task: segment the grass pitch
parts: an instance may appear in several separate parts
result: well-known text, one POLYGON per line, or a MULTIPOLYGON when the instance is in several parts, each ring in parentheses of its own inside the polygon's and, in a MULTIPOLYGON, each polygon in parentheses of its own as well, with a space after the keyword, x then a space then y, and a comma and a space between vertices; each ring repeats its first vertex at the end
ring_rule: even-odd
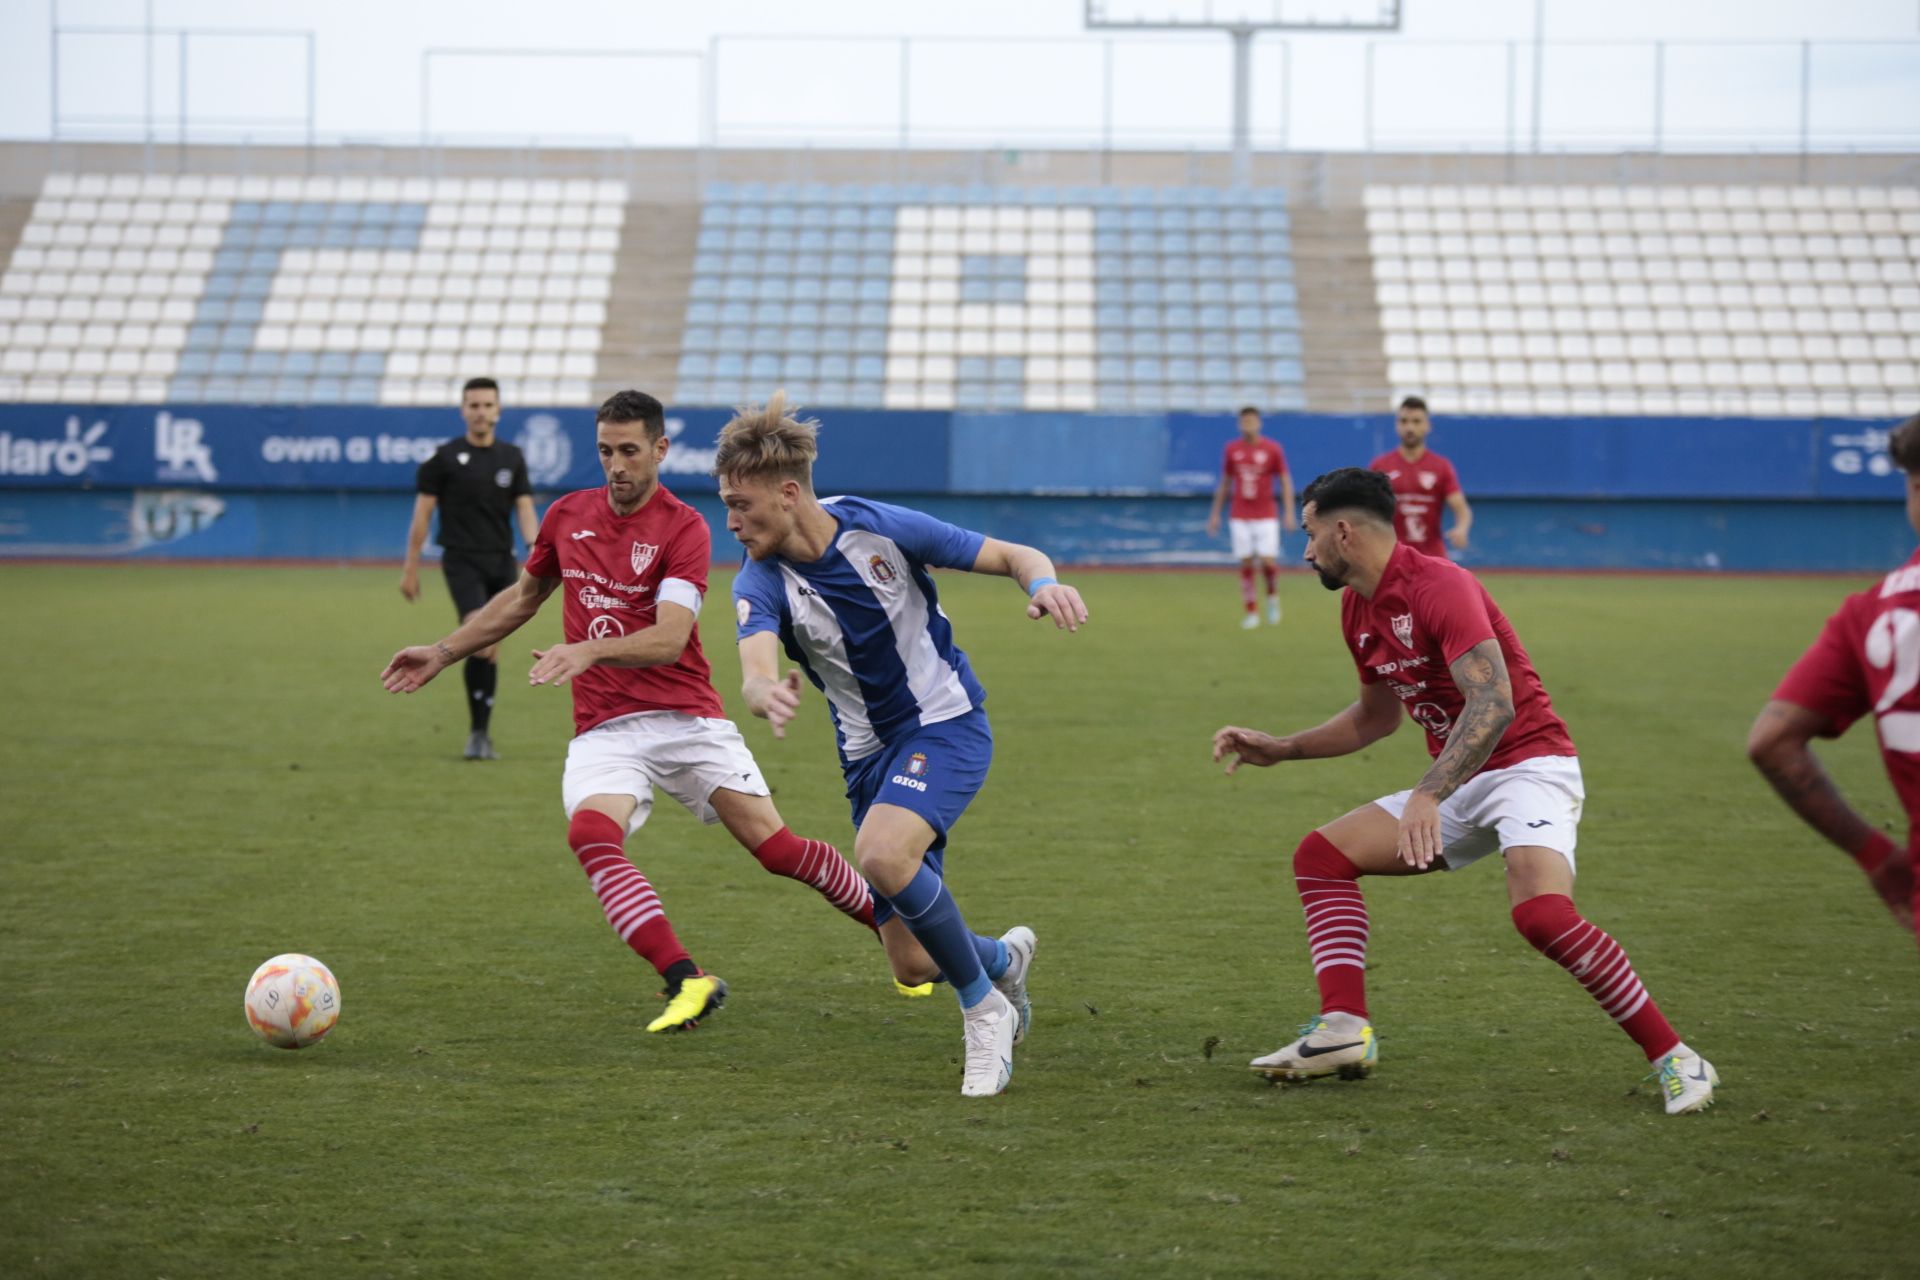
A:
MULTIPOLYGON (((1354 759, 1221 776, 1206 758, 1210 732, 1227 721, 1285 730, 1324 719, 1353 694, 1330 593, 1289 574, 1285 625, 1242 633, 1230 573, 1086 574, 1093 625, 1071 638, 1026 622, 1007 583, 942 575, 948 609, 988 689, 999 751, 990 783, 955 835, 949 874, 972 925, 1036 927, 1035 1024, 1008 1095, 982 1103, 958 1097, 959 1023, 948 994, 913 1002, 893 994, 878 947, 820 902, 668 804, 630 845, 697 958, 734 986, 727 1010, 690 1036, 646 1036, 656 978, 610 935, 565 844, 557 777, 570 724, 565 695, 525 687, 526 649, 557 637, 557 607, 507 644, 493 764, 465 764, 458 676, 408 700, 382 694, 374 677, 393 648, 441 635, 451 618, 438 584, 408 607, 387 570, 85 568, 0 566, 6 733, 0 748, 0 1272, 16 1276, 437 1275, 1667 1276, 1911 1276, 1920 1217, 1920 960, 1846 861, 1794 822, 1745 763, 1740 743, 1756 708, 1850 583, 1832 580, 1492 576, 1582 749, 1589 797, 1581 844, 1581 907, 1622 941, 1673 1022, 1723 1073, 1718 1105, 1701 1117, 1665 1118, 1636 1051, 1571 980, 1512 933, 1496 864, 1417 882, 1366 882, 1375 924, 1371 993, 1383 1064, 1371 1082, 1272 1089, 1245 1071, 1315 1007, 1288 857, 1305 830, 1419 776, 1425 758, 1412 727, 1354 759), (240 1013, 243 980, 263 958, 286 949, 318 954, 342 980, 344 1021, 321 1047, 289 1054, 255 1042, 240 1013)), ((851 846, 823 703, 813 692, 786 742, 744 725, 792 828, 851 846)), ((1845 788, 1877 819, 1897 816, 1866 730, 1825 752, 1845 788)), ((722 695, 739 709, 722 573, 705 627, 722 695)))

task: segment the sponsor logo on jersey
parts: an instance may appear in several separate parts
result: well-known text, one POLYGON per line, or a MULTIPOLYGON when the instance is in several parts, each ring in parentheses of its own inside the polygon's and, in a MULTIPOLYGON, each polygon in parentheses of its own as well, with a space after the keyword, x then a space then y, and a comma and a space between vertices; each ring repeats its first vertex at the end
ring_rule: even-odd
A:
POLYGON ((1391 616, 1391 628, 1395 637, 1403 647, 1411 648, 1413 644, 1412 635, 1413 621, 1410 613, 1391 616))
POLYGON ((524 455, 530 481, 539 486, 558 485, 572 468, 571 444, 558 419, 551 415, 542 413, 530 416, 514 442, 524 455))
POLYGON ((588 623, 587 632, 588 639, 601 639, 624 635, 625 631, 623 624, 616 618, 605 615, 597 615, 588 623))
POLYGON ((869 569, 875 584, 880 585, 891 583, 897 576, 895 569, 880 554, 873 554, 869 560, 869 569))
POLYGON ((583 606, 589 609, 620 610, 629 610, 633 606, 627 601, 618 597, 603 594, 590 585, 584 585, 579 589, 578 597, 583 606))
POLYGON ((634 574, 643 574, 659 552, 658 545, 634 542, 631 549, 631 563, 634 574))
POLYGON ((1450 732, 1452 723, 1446 711, 1435 703, 1427 702, 1415 705, 1410 712, 1411 717, 1436 737, 1445 738, 1450 732))
POLYGON ((574 531, 569 535, 572 540, 578 541, 585 538, 596 536, 595 530, 584 530, 574 531))
POLYGON ((892 784, 908 788, 923 793, 927 791, 927 784, 922 780, 910 777, 904 774, 895 774, 889 779, 892 784))

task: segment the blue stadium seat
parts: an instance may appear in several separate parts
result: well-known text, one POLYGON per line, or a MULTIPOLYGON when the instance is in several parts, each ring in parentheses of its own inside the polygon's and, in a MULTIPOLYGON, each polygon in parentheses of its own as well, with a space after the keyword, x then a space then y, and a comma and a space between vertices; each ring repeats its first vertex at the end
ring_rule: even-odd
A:
POLYGON ((990 393, 989 386, 986 382, 961 380, 955 384, 955 407, 964 410, 978 410, 990 407, 990 393))
POLYGON ((828 347, 827 352, 819 358, 817 369, 818 376, 823 380, 842 382, 849 380, 852 374, 852 359, 843 349, 828 347))
POLYGON ((1254 357, 1264 354, 1265 344, 1260 332, 1249 329, 1243 329, 1235 334, 1233 341, 1233 354, 1239 357, 1254 357))
POLYGON ((822 322, 826 327, 850 330, 855 323, 856 308, 853 303, 846 301, 828 301, 822 305, 822 322))
POLYGON ((877 355, 860 355, 853 361, 853 378, 856 383, 869 382, 877 382, 884 378, 885 364, 884 357, 877 355))
POLYGON ((877 301, 863 301, 857 306, 855 323, 861 327, 878 326, 883 327, 889 324, 888 305, 884 298, 877 301))
POLYGON ((696 301, 689 304, 686 315, 686 324, 691 325, 713 325, 719 322, 719 307, 710 301, 696 301))
POLYGON ((1162 289, 1162 305, 1192 306, 1197 300, 1197 288, 1190 279, 1182 278, 1164 281, 1162 289))
POLYGON ((266 377, 246 377, 239 380, 236 385, 234 398, 236 402, 251 404, 267 403, 271 400, 274 383, 274 379, 266 377))
POLYGON ((1219 358, 1208 358, 1201 361, 1199 372, 1199 379, 1202 383, 1215 387, 1230 381, 1232 377, 1232 365, 1228 360, 1219 358))
POLYGON ((1134 305, 1151 305, 1157 307, 1161 299, 1159 283, 1152 281, 1135 281, 1128 285, 1126 291, 1127 300, 1134 305))
POLYGON ((753 323, 754 304, 743 301, 729 301, 718 305, 718 323, 724 326, 743 326, 753 323))
MULTIPOLYGON (((346 249, 354 246, 356 234, 354 228, 340 224, 325 224, 318 228, 320 233, 319 244, 324 247, 346 249)), ((303 229, 297 225, 295 231, 303 229)))
MULTIPOLYGON (((758 269, 759 273, 765 276, 790 275, 792 271, 792 256, 782 251, 770 250, 762 256, 758 269)), ((733 274, 742 274, 736 269, 733 274)), ((748 274, 752 273, 750 268, 748 274)))
POLYGON ((213 324, 195 323, 188 328, 183 345, 184 349, 189 351, 200 350, 209 350, 219 345, 220 326, 213 324))
POLYGON ((892 254, 888 253, 862 253, 860 261, 859 274, 868 278, 878 279, 884 284, 890 281, 893 268, 892 254))
POLYGON ((229 216, 229 224, 246 223, 256 223, 262 220, 263 208, 259 201, 233 201, 230 207, 229 216))
POLYGON ((844 277, 851 275, 851 270, 845 272, 835 271, 826 284, 825 301, 830 302, 852 303, 856 298, 856 289, 853 280, 844 277))
POLYGON ((285 352, 254 350, 246 356, 243 371, 249 375, 277 376, 281 373, 285 352))
POLYGON ((1275 388, 1269 398, 1268 408, 1272 411, 1281 412, 1306 412, 1308 405, 1304 390, 1292 388, 1275 388))
POLYGON ((1198 336, 1200 354, 1209 357, 1224 357, 1232 354, 1232 335, 1223 329, 1202 329, 1198 336))
POLYGON ((200 349, 182 351, 175 369, 177 376, 202 377, 211 372, 212 354, 210 350, 200 349))
POLYGON ((857 254, 862 250, 863 236, 859 230, 841 228, 834 231, 829 239, 829 252, 836 254, 857 254))
POLYGON ((244 375, 247 369, 248 355, 243 351, 223 351, 214 354, 211 372, 216 377, 238 377, 244 375))
MULTIPOLYGON (((344 383, 339 377, 325 377, 312 380, 309 389, 311 400, 317 403, 338 403, 344 400, 344 383)), ((209 386, 210 392, 214 384, 210 381, 209 386)))
POLYGON ((979 383, 984 383, 991 375, 991 361, 985 356, 962 356, 956 363, 956 376, 958 380, 979 383))
POLYGON ((828 236, 825 228, 826 220, 826 211, 821 209, 807 211, 817 220, 817 225, 805 225, 796 239, 796 251, 802 253, 824 253, 828 247, 828 236))
POLYGON ((812 252, 803 250, 794 256, 792 271, 798 277, 811 277, 818 278, 826 276, 829 272, 828 257, 824 252, 812 252))
POLYGON ((264 312, 264 301, 259 298, 237 298, 228 305, 228 318, 231 322, 252 325, 257 325, 262 319, 264 312))
POLYGON ((316 248, 322 245, 324 228, 316 225, 291 225, 278 228, 263 227, 258 243, 269 244, 269 232, 284 236, 284 240, 272 241, 289 247, 306 248, 316 248))
POLYGON ((1302 344, 1298 332, 1270 332, 1267 337, 1267 351, 1270 356, 1287 357, 1298 359, 1302 354, 1302 344))
POLYGON ((295 217, 295 205, 284 201, 273 201, 260 206, 258 221, 271 223, 292 223, 295 217))
POLYGON ((990 369, 990 379, 995 382, 1025 382, 1025 358, 1017 356, 997 356, 992 358, 990 369))
POLYGON ((1096 409, 1108 412, 1126 412, 1132 409, 1130 392, 1125 383, 1101 381, 1096 386, 1096 409))
POLYGON ((739 198, 733 183, 715 180, 708 182, 705 188, 703 198, 710 202, 725 202, 739 198))
POLYGON ((1096 362, 1096 380, 1103 384, 1121 383, 1127 380, 1127 361, 1123 355, 1101 355, 1096 362))
POLYGON ((774 301, 762 301, 755 305, 752 310, 751 323, 758 326, 784 326, 787 321, 787 303, 774 301))
POLYGON ((831 224, 836 233, 835 238, 837 242, 839 232, 859 229, 863 224, 862 210, 851 205, 842 205, 834 209, 831 224))
POLYGON ((993 281, 978 279, 964 279, 959 282, 959 301, 964 304, 970 303, 975 304, 989 303, 993 302, 993 281))
POLYGON ((810 354, 816 350, 818 331, 811 327, 792 327, 784 330, 778 350, 792 354, 810 354))
POLYGON ((789 384, 790 391, 794 383, 800 380, 810 380, 815 376, 816 362, 814 355, 806 353, 789 353, 780 363, 780 377, 789 384))
POLYGON ((817 304, 824 299, 825 292, 825 280, 817 275, 811 276, 796 276, 791 283, 791 296, 796 304, 817 304))
POLYGON ((740 274, 751 274, 755 269, 753 255, 725 255, 718 253, 697 251, 691 267, 695 275, 718 275, 736 271, 740 274))
POLYGON ((350 360, 349 353, 342 351, 326 351, 319 354, 316 372, 323 377, 342 378, 350 372, 350 360))
POLYGON ((222 328, 219 341, 219 347, 224 350, 248 350, 252 349, 256 325, 242 323, 230 323, 222 328))
POLYGON ((1157 222, 1160 229, 1164 232, 1173 231, 1184 232, 1189 230, 1191 223, 1187 211, 1183 208, 1163 208, 1158 211, 1157 222))
POLYGON ((720 230, 730 227, 733 222, 732 209, 730 205, 709 203, 702 207, 701 218, 702 235, 705 235, 708 229, 720 230))
POLYGON ((681 382, 704 379, 712 372, 712 359, 706 354, 688 351, 682 353, 677 366, 677 375, 681 382))
POLYGON ((846 380, 828 380, 823 376, 815 382, 813 390, 814 403, 823 406, 840 406, 849 403, 849 390, 846 380))
POLYGON ((1017 383, 994 383, 989 385, 988 409, 999 411, 1010 411, 1022 409, 1024 403, 1024 385, 1017 383))
POLYGON ((790 297, 791 289, 789 281, 784 278, 763 276, 756 281, 750 281, 751 291, 750 296, 760 301, 786 301, 790 297))
POLYGON ((356 378, 380 378, 385 372, 386 354, 378 351, 362 351, 353 354, 350 370, 351 375, 356 378))
POLYGON ((820 308, 817 302, 796 300, 788 309, 787 323, 791 326, 805 326, 809 328, 817 328, 820 324, 820 308))
POLYGON ((197 376, 182 377, 177 375, 169 384, 169 398, 179 401, 195 402, 205 400, 205 380, 197 376))
POLYGON ((1301 361, 1290 359, 1281 359, 1273 362, 1271 366, 1271 379, 1277 383, 1300 383, 1304 381, 1304 370, 1301 361))
POLYGON ((745 253, 752 254, 758 253, 764 246, 764 235, 760 229, 752 227, 741 227, 735 229, 728 241, 730 252, 737 254, 745 253))
POLYGON ((282 369, 283 376, 303 378, 311 376, 317 369, 317 354, 310 351, 291 351, 286 354, 286 359, 282 369))
POLYGON ((1229 276, 1225 259, 1218 255, 1203 255, 1193 258, 1191 273, 1195 281, 1223 281, 1229 276))
POLYGON ((208 275, 203 290, 203 296, 210 298, 231 298, 237 291, 240 277, 231 273, 215 272, 208 275))
POLYGON ((1235 373, 1238 380, 1249 383, 1262 383, 1266 381, 1267 364, 1264 360, 1243 358, 1236 361, 1234 365, 1235 373))
POLYGON ((389 226, 397 220, 396 207, 392 202, 367 202, 361 209, 361 221, 363 225, 378 226, 389 226))
MULTIPOLYGON (((1185 357, 1171 358, 1166 362, 1166 374, 1169 381, 1173 383, 1192 385, 1197 378, 1198 364, 1194 359, 1185 357)), ((1190 393, 1176 398, 1189 403, 1197 401, 1198 396, 1190 393)))
POLYGON ((696 277, 690 282, 689 293, 690 299, 718 299, 724 294, 720 280, 712 277, 696 277))
POLYGON ((867 278, 860 282, 858 295, 862 302, 886 302, 890 296, 890 282, 884 278, 867 278))
POLYGON ((1158 356, 1165 350, 1162 336, 1158 330, 1148 329, 1133 330, 1126 349, 1134 356, 1158 356))
POLYGON ((714 362, 712 376, 715 381, 732 381, 737 382, 745 376, 745 361, 742 355, 732 352, 717 355, 714 362))
POLYGON ((758 385, 772 382, 779 377, 780 357, 772 354, 756 354, 747 360, 746 375, 749 382, 758 385))
MULTIPOLYGON (((1167 333, 1164 350, 1169 357, 1190 357, 1199 354, 1196 339, 1190 331, 1177 330, 1167 333)), ((1192 375, 1188 374, 1184 380, 1191 380, 1192 375)))
POLYGON ((851 384, 849 397, 847 403, 851 406, 881 407, 884 402, 884 383, 876 379, 871 381, 856 381, 851 384))
MULTIPOLYGON (((876 327, 860 328, 855 332, 852 350, 863 355, 884 355, 887 346, 885 329, 876 327)), ((866 376, 856 373, 858 379, 866 376)))
POLYGON ((1151 357, 1136 357, 1129 363, 1129 375, 1133 382, 1159 382, 1163 376, 1163 368, 1159 359, 1151 357))
POLYGON ((736 207, 733 217, 733 223, 737 235, 740 228, 763 228, 767 220, 765 210, 757 204, 743 204, 736 207))
POLYGON ((743 326, 725 326, 716 333, 714 345, 716 350, 722 352, 743 352, 749 349, 750 342, 747 329, 743 326))
POLYGON ((347 403, 364 404, 378 403, 380 393, 380 384, 377 379, 359 378, 351 378, 345 384, 341 398, 347 403))
POLYGON ((785 326, 756 326, 750 333, 748 349, 753 352, 772 352, 780 350, 784 342, 785 326))
POLYGON ((766 221, 770 236, 777 234, 784 236, 788 243, 783 247, 792 248, 792 232, 797 226, 798 220, 796 211, 792 206, 784 204, 774 204, 768 208, 766 221))
POLYGON ((304 403, 308 398, 309 384, 305 378, 282 377, 274 381, 268 400, 273 403, 290 404, 304 403))
POLYGON ((816 349, 824 352, 850 353, 853 349, 853 332, 850 326, 829 325, 819 330, 816 349))

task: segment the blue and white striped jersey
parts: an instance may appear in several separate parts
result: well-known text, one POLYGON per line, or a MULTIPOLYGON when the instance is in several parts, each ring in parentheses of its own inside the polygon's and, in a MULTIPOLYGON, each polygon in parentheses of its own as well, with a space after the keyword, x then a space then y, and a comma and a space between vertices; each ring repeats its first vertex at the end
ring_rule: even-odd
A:
POLYGON ((797 563, 781 557, 746 561, 733 584, 739 640, 760 632, 777 632, 787 653, 828 698, 843 761, 863 759, 907 729, 957 718, 982 705, 985 695, 940 608, 928 566, 971 570, 985 538, 920 512, 856 497, 834 497, 821 500, 840 528, 828 551, 815 563, 797 563))

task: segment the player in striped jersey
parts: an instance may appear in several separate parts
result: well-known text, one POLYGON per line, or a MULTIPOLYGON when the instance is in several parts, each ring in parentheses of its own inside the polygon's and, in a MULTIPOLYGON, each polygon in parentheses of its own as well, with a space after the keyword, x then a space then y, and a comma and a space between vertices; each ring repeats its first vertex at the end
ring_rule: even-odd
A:
POLYGON ((1013 1046, 1024 1038, 1030 1017, 1025 984, 1035 945, 1033 930, 1018 926, 997 939, 971 933, 941 875, 948 833, 984 782, 992 754, 992 735, 983 707, 986 696, 939 605, 930 566, 1013 577, 1027 594, 1026 614, 1075 631, 1088 617, 1077 590, 1057 581, 1051 561, 1035 548, 994 540, 909 509, 853 497, 818 499, 812 488, 817 422, 798 420, 778 392, 764 409, 744 411, 721 432, 714 470, 732 531, 748 556, 734 584, 745 702, 781 736, 800 705, 801 673, 827 696, 856 829, 855 860, 877 895, 876 918, 898 981, 909 985, 943 975, 962 1004, 965 1044, 962 1095, 991 1096, 1011 1080, 1013 1046), (778 671, 782 647, 800 670, 778 671))

